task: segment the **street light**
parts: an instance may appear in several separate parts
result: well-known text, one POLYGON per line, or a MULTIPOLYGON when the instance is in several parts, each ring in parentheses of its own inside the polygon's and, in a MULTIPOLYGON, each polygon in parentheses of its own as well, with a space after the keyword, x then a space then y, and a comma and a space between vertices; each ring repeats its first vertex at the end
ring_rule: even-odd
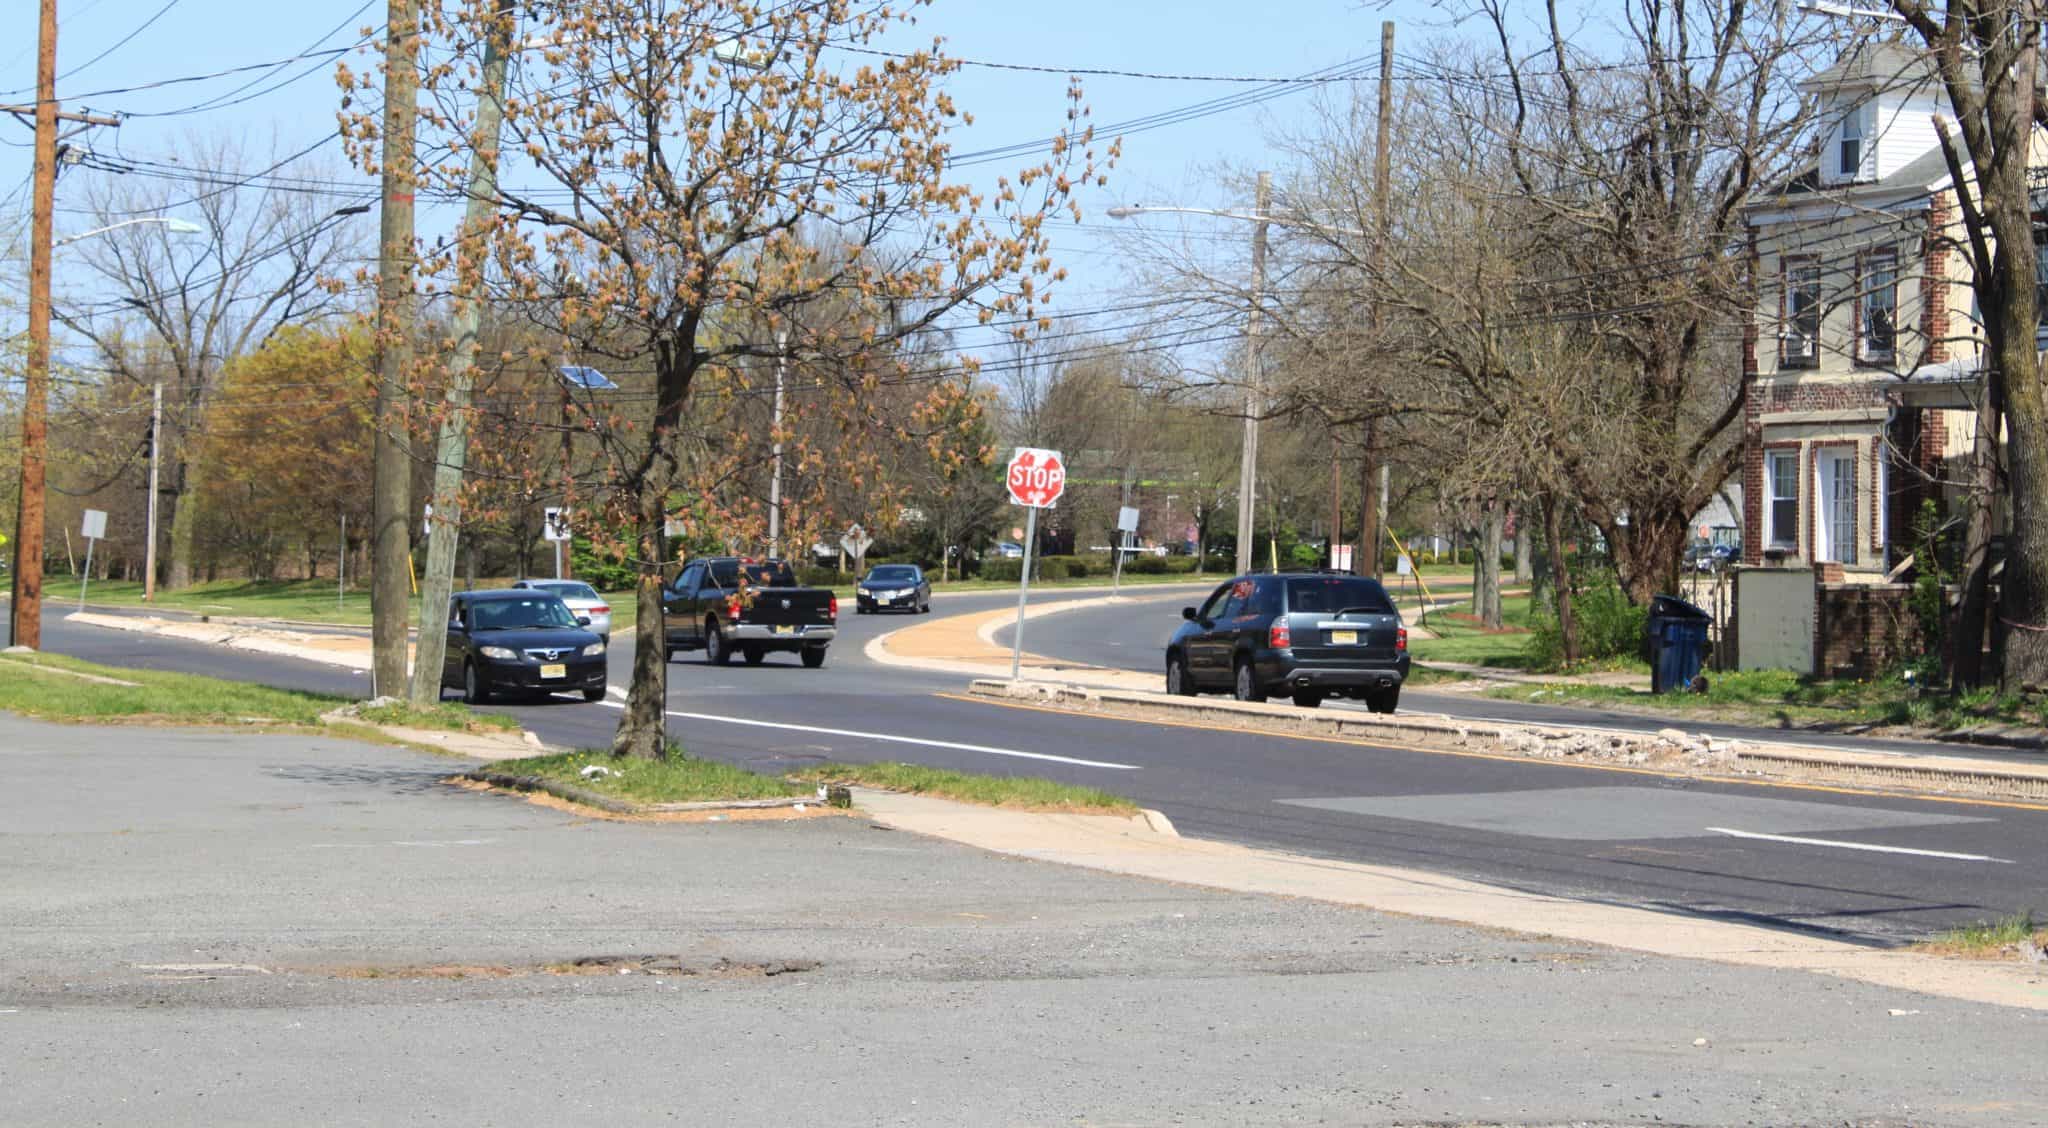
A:
POLYGON ((171 235, 205 234, 206 229, 198 224, 171 217, 144 217, 124 221, 79 233, 56 240, 52 246, 62 246, 87 238, 131 226, 145 224, 163 224, 171 235))
MULTIPOLYGON (((15 536, 9 631, 9 643, 39 649, 42 594, 47 434, 43 421, 47 410, 49 346, 49 257, 56 247, 126 227, 148 223, 161 223, 173 234, 204 233, 202 226, 170 217, 139 217, 83 232, 58 240, 50 240, 47 223, 49 200, 39 193, 37 230, 33 234, 39 242, 32 254, 30 309, 30 357, 24 392, 23 419, 17 495, 17 531, 15 536)), ((152 454, 154 459, 156 409, 152 411, 152 454)), ((149 502, 155 506, 155 484, 153 472, 149 502)), ((149 544, 154 545, 153 527, 149 544)))

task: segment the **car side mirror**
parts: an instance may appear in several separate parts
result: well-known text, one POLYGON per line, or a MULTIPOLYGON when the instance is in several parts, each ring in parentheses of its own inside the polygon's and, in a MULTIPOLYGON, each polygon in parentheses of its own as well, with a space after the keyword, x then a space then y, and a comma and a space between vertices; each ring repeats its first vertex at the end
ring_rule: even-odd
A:
POLYGON ((584 627, 588 627, 592 619, 588 616, 578 616, 576 621, 579 626, 584 627))
POLYGON ((1191 621, 1196 621, 1198 618, 1198 612, 1196 608, 1189 606, 1183 608, 1181 614, 1184 620, 1191 621))

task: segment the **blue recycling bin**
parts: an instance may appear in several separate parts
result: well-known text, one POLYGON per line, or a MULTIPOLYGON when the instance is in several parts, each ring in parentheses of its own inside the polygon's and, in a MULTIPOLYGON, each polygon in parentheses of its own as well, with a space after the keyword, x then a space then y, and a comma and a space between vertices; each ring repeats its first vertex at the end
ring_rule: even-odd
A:
POLYGON ((1653 598, 1646 629, 1653 693, 1659 694, 1692 688, 1704 665, 1709 646, 1710 615, 1697 606, 1676 597, 1660 595, 1653 598))

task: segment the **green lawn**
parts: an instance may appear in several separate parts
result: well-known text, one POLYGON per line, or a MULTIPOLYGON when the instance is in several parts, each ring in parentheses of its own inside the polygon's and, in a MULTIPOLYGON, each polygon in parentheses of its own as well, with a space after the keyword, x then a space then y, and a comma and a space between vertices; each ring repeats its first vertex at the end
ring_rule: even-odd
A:
MULTIPOLYGON (((1495 668, 1527 669, 1531 661, 1527 653, 1531 600, 1526 596, 1511 596, 1502 599, 1504 632, 1488 632, 1475 622, 1454 617, 1453 613, 1471 613, 1470 601, 1427 615, 1426 627, 1440 637, 1432 639, 1415 639, 1410 642, 1411 653, 1417 660, 1455 662, 1495 668)), ((1412 625, 1422 625, 1422 618, 1410 619, 1412 625)))
POLYGON ((549 779, 613 797, 645 803, 659 803, 778 798, 810 794, 815 790, 718 762, 689 758, 673 747, 668 759, 657 761, 615 756, 606 750, 587 750, 537 757, 499 761, 489 766, 492 772, 549 779), (603 767, 607 772, 587 779, 581 773, 592 764, 603 767))
POLYGON ((1921 693, 1897 677, 1862 680, 1807 679, 1788 671, 1708 672, 1708 692, 1653 695, 1624 687, 1568 684, 1505 687, 1488 691, 1488 696, 1525 701, 1535 692, 1546 702, 1579 702, 1649 709, 1661 713, 1710 714, 1717 720, 1781 726, 1822 726, 1909 725, 1940 730, 1953 730, 1992 723, 2040 727, 2048 723, 2048 703, 2038 698, 2002 697, 1990 689, 1955 697, 1939 692, 1921 693))
MULTIPOLYGON (((315 726, 323 714, 351 704, 352 699, 176 673, 111 667, 54 654, 0 654, 0 710, 50 720, 85 722, 138 718, 186 724, 235 724, 255 722, 315 726)), ((357 710, 361 722, 456 731, 471 729, 517 729, 517 722, 502 716, 472 713, 463 705, 447 703, 425 709, 397 706, 357 710)))

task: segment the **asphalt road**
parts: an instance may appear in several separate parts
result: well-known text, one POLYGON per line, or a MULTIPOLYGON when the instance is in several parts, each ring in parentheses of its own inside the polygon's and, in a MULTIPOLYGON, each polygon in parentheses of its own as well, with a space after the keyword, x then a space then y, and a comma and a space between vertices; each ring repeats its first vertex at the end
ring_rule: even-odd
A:
MULTIPOLYGON (((1734 919, 1889 943, 2041 906, 2039 874, 2048 862, 2048 812, 2009 806, 1852 795, 1810 789, 1697 783, 1553 763, 1449 755, 1061 714, 960 699, 960 679, 870 665, 860 643, 912 619, 847 615, 828 667, 810 672, 783 655, 760 667, 710 667, 686 655, 670 667, 671 732, 692 752, 764 769, 819 760, 908 760, 973 771, 1038 775, 1108 788, 1165 811, 1184 833, 1333 857, 1417 867, 1534 891, 1734 919)), ((176 669, 347 695, 363 694, 364 677, 326 667, 63 623, 53 618, 44 628, 48 648, 111 664, 176 669)), ((546 703, 498 706, 554 745, 602 746, 617 722, 614 708, 558 698, 546 703)), ((1026 639, 1034 651, 1061 653, 1067 639, 1141 636, 1126 619, 1147 605, 1034 620, 1026 639)), ((948 599, 941 614, 1005 606, 1013 597, 992 595, 948 599)), ((625 646, 614 650, 615 685, 624 685, 625 646)))
POLYGON ((1230 894, 1009 858, 831 816, 793 823, 612 823, 443 784, 447 759, 319 736, 43 725, 0 715, 0 952, 0 1123, 29 1125, 788 1124, 954 1126, 1344 1124, 2006 1125, 2048 1122, 2048 1092, 2038 1068, 2043 1016, 1803 973, 1639 956, 1277 897, 1230 894))

